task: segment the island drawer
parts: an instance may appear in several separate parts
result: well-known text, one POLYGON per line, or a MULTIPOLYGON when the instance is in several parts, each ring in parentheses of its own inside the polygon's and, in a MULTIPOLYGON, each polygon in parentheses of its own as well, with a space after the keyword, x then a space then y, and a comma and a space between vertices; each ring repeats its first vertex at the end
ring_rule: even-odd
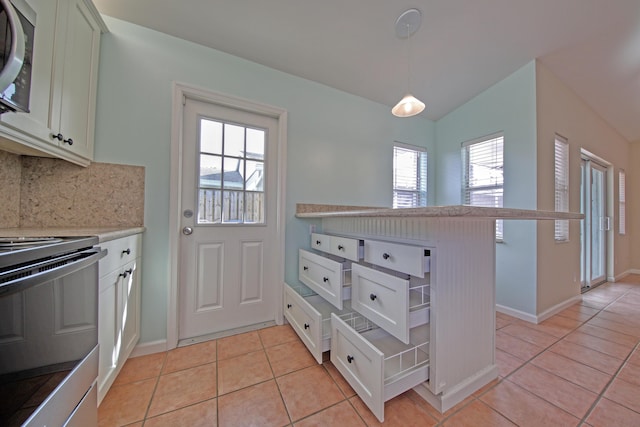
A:
POLYGON ((299 248, 299 280, 310 288, 315 292, 339 309, 343 309, 343 300, 351 298, 351 261, 346 261, 340 262, 299 248))
MULTIPOLYGON (((411 344, 402 343, 379 327, 359 333, 351 326, 349 321, 344 321, 334 314, 331 319, 332 335, 330 360, 380 422, 384 422, 384 402, 408 390, 429 379, 429 329, 428 325, 412 329, 411 344)), ((353 318, 353 322, 360 322, 359 318, 353 318)))
POLYGON ((364 240, 364 260, 369 263, 374 264, 389 269, 420 277, 424 277, 425 273, 430 272, 430 250, 420 246, 414 246, 383 241, 369 240, 364 240))
POLYGON ((363 258, 363 240, 339 236, 316 233, 312 233, 311 238, 311 248, 322 251, 330 254, 348 259, 357 262, 363 258))
MULTIPOLYGON (((304 285, 293 285, 285 284, 284 291, 284 315, 317 362, 321 365, 323 352, 330 350, 331 334, 331 314, 334 313, 347 321, 355 316, 359 316, 351 307, 348 300, 344 302, 343 310, 339 310, 320 296, 304 285)), ((359 329, 368 329, 372 327, 371 322, 363 321, 359 329)))
POLYGON ((353 309, 360 313, 401 341, 408 345, 410 338, 410 329, 429 322, 430 306, 430 286, 426 280, 399 274, 392 274, 373 269, 359 264, 352 264, 352 285, 351 302, 353 309))

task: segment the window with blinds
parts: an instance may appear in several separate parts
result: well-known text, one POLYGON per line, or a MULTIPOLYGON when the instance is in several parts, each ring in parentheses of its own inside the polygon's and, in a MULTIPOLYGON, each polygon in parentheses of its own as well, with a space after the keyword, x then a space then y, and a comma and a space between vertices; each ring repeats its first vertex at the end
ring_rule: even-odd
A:
POLYGON ((405 208, 427 206, 427 153, 425 149, 419 147, 411 146, 405 144, 395 143, 393 154, 393 208, 405 208))
MULTIPOLYGON (((503 189, 504 185, 503 164, 503 152, 504 138, 502 133, 462 143, 463 171, 463 203, 469 205, 491 207, 503 207, 503 189)), ((503 240, 503 220, 496 220, 496 240, 503 240)))
MULTIPOLYGON (((555 157, 555 210, 558 212, 569 212, 569 149, 568 140, 556 134, 554 147, 555 157)), ((555 220, 554 236, 556 241, 569 241, 569 220, 555 220)))
POLYGON ((618 229, 620 235, 626 235, 626 179, 624 170, 619 170, 619 214, 618 229))

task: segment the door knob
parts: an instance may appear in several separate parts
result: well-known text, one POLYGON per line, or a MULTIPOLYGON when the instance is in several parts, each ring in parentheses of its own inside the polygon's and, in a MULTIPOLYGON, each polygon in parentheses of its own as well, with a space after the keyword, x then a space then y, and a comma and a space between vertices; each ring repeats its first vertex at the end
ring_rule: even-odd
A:
POLYGON ((190 235, 194 232, 193 231, 192 227, 189 227, 185 226, 182 230, 183 234, 186 235, 190 235))

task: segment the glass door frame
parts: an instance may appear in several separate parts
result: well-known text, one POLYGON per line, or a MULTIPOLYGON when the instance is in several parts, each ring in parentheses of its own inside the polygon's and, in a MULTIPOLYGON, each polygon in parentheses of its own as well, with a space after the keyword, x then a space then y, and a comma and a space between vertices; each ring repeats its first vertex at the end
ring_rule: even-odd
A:
POLYGON ((611 228, 610 203, 609 199, 610 165, 600 159, 591 156, 583 152, 581 158, 581 189, 580 208, 585 217, 581 222, 581 287, 583 292, 607 281, 609 266, 610 243, 609 239, 611 228), (595 174, 601 174, 602 179, 595 183, 595 174), (598 265, 594 265, 594 259, 598 261, 598 265), (594 195, 599 199, 594 201, 594 195), (593 268, 598 268, 595 274, 593 268))

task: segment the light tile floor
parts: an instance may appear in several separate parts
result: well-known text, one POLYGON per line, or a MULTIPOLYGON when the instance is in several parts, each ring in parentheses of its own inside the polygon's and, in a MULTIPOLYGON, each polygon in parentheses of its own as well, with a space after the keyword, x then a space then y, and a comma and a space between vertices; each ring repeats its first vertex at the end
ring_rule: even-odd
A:
MULTIPOLYGON (((411 390, 387 402, 385 408, 385 426, 472 426, 476 427, 489 426, 640 426, 640 276, 632 275, 619 282, 605 284, 583 295, 583 301, 536 325, 498 313, 496 319, 496 357, 500 377, 445 413, 438 413, 411 390)), ((278 326, 180 348, 167 352, 129 359, 99 408, 99 425, 111 427, 210 426, 375 426, 380 425, 330 362, 318 365, 289 326, 278 326)))

